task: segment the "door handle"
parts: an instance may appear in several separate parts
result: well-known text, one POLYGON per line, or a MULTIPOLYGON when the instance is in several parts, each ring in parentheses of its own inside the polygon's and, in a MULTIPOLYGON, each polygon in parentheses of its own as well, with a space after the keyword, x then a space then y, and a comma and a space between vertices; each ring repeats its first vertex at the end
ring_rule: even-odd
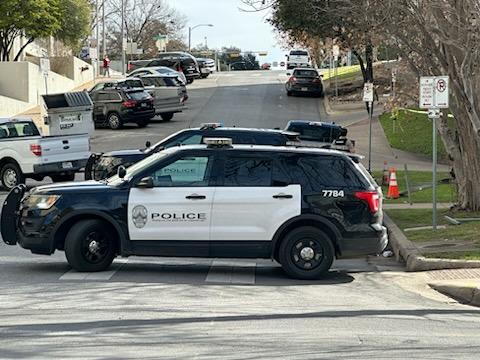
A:
POLYGON ((186 196, 186 199, 193 200, 197 200, 206 199, 206 196, 203 195, 194 194, 186 196))
POLYGON ((287 194, 277 194, 272 196, 274 197, 272 198, 277 199, 292 199, 293 197, 293 195, 287 194))

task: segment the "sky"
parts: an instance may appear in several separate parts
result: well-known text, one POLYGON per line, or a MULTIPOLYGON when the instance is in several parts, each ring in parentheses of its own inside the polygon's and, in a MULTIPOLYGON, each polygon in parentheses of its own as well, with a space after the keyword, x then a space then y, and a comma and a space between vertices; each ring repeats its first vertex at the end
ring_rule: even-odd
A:
POLYGON ((192 31, 192 47, 205 43, 205 35, 207 38, 209 48, 219 48, 232 45, 239 47, 244 51, 267 51, 269 56, 259 58, 260 62, 264 61, 266 62, 279 61, 283 60, 285 52, 277 43, 272 26, 265 21, 268 16, 268 11, 258 12, 242 12, 239 8, 248 8, 239 0, 167 0, 170 6, 174 8, 187 17, 187 27, 185 31, 185 40, 188 41, 188 26, 192 27, 201 24, 213 24, 215 27, 201 27, 197 28, 192 31))

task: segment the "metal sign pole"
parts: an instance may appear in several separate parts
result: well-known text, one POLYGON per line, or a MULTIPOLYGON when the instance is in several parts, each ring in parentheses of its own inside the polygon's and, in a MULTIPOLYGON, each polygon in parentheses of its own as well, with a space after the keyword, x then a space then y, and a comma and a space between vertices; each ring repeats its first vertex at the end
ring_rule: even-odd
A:
POLYGON ((371 174, 371 169, 372 145, 372 129, 373 109, 373 102, 369 102, 369 146, 369 155, 368 166, 368 170, 371 174))
POLYGON ((437 190, 437 183, 436 179, 437 171, 437 141, 436 122, 437 116, 433 116, 432 121, 433 126, 432 141, 433 146, 432 159, 433 163, 432 170, 432 181, 433 185, 432 190, 432 224, 433 230, 437 230, 437 194, 436 196, 437 190))

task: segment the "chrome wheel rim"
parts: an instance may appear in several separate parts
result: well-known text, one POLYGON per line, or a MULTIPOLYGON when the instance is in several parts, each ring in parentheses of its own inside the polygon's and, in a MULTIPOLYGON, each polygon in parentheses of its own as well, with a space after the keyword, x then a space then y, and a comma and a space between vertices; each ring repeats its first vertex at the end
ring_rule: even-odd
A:
POLYGON ((120 120, 117 115, 110 115, 109 120, 109 124, 111 128, 118 128, 120 124, 120 120))
POLYGON ((4 172, 3 177, 3 181, 6 187, 11 188, 15 187, 17 184, 18 179, 17 174, 14 169, 8 169, 4 172))

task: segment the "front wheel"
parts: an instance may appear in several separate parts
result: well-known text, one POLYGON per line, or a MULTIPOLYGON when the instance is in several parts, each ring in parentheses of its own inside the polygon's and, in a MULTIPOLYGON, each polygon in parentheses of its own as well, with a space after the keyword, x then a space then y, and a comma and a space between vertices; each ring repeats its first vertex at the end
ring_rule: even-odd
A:
POLYGON ((19 166, 14 163, 7 163, 1 168, 0 172, 0 176, 2 185, 5 189, 10 190, 19 184, 23 183, 25 182, 25 178, 19 166))
POLYGON ((174 113, 163 113, 165 114, 161 114, 161 117, 163 121, 169 121, 173 119, 174 115, 174 113))
POLYGON ((114 240, 114 236, 108 224, 100 220, 85 220, 75 223, 66 236, 65 245, 65 252, 68 263, 76 270, 82 272, 94 272, 106 270, 111 265, 116 254, 116 248, 114 240))
POLYGON ((328 272, 334 260, 335 252, 331 241, 327 235, 317 228, 309 226, 303 226, 295 229, 288 233, 283 239, 280 245, 279 254, 279 259, 285 272, 291 277, 299 279, 316 279, 328 272))

